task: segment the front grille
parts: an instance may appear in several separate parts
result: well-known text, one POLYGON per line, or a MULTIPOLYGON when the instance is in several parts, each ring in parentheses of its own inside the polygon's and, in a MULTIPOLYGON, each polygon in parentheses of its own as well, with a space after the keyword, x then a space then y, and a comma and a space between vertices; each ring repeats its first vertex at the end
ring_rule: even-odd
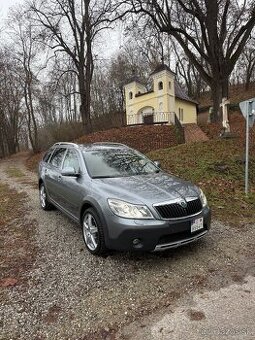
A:
POLYGON ((198 197, 198 199, 187 201, 187 206, 186 208, 182 207, 179 203, 175 203, 163 205, 155 206, 155 208, 158 212, 162 218, 179 218, 188 216, 193 215, 199 213, 202 209, 202 205, 200 200, 198 197))

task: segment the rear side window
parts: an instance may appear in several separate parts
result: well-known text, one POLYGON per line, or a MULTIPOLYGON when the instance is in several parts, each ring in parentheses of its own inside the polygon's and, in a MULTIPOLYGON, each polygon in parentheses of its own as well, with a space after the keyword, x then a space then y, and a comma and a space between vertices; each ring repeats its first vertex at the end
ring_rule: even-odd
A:
POLYGON ((62 162, 66 149, 64 148, 56 148, 50 160, 50 164, 51 164, 56 167, 59 168, 61 167, 62 162))

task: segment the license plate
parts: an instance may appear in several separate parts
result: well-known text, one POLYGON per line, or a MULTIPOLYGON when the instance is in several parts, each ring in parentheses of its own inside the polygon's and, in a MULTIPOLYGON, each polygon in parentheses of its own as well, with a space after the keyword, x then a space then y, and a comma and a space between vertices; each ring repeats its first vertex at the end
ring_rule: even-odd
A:
POLYGON ((203 218, 199 218, 194 220, 191 222, 191 233, 196 232, 198 230, 203 229, 203 218))

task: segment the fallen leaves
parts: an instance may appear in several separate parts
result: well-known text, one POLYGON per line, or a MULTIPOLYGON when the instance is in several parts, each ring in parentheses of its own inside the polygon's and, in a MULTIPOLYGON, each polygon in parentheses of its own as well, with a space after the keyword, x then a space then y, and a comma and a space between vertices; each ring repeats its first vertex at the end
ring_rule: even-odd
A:
POLYGON ((0 287, 5 287, 3 288, 12 287, 16 286, 16 285, 18 281, 18 280, 14 278, 9 277, 1 280, 0 281, 0 287))
POLYGON ((26 212, 25 207, 25 202, 26 196, 24 192, 18 192, 13 189, 11 189, 6 185, 0 183, 0 241, 1 245, 0 250, 0 261, 1 265, 0 278, 0 287, 5 288, 10 288, 15 286, 24 284, 27 280, 28 276, 27 275, 35 259, 36 252, 36 248, 33 242, 33 238, 35 230, 34 225, 34 221, 30 220, 24 217, 26 212))

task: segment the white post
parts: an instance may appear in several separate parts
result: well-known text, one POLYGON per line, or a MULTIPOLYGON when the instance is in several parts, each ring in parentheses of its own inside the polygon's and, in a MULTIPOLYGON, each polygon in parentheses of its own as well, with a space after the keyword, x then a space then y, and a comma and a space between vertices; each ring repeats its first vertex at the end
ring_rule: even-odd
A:
POLYGON ((245 191, 246 197, 248 194, 248 186, 249 172, 248 174, 249 168, 249 103, 247 100, 246 105, 246 149, 245 166, 245 191))

